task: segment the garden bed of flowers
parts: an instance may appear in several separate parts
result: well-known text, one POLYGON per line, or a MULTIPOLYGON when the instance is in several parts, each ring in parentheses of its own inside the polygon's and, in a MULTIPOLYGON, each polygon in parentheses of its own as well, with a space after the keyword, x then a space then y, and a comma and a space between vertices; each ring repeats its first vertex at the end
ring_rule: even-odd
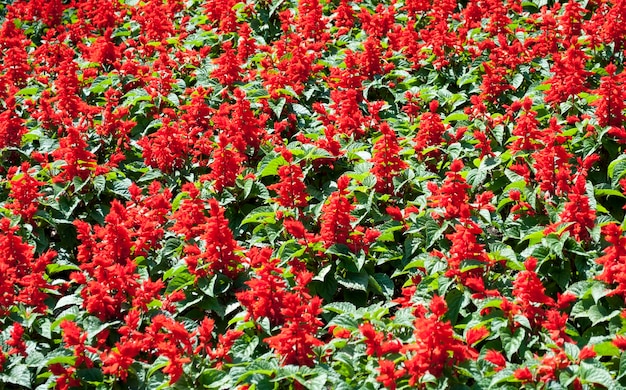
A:
POLYGON ((626 240, 624 218, 626 200, 625 107, 626 0, 465 0, 246 0, 14 0, 0 5, 0 389, 464 389, 617 389, 626 387, 626 240))

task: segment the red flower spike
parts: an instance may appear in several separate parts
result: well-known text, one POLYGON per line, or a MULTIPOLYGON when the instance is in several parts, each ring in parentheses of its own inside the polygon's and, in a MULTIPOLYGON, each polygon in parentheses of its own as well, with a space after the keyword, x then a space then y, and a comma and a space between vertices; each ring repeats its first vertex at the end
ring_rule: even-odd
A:
POLYGON ((432 299, 429 308, 430 310, 436 317, 441 318, 447 311, 447 305, 444 299, 437 295, 435 295, 432 299))
POLYGON ((337 181, 338 190, 330 195, 327 202, 322 206, 321 225, 320 233, 326 249, 335 244, 347 244, 352 229, 351 222, 354 218, 350 214, 355 207, 347 197, 348 193, 347 189, 350 179, 348 176, 342 176, 337 181))
POLYGON ((2 270, 2 277, 0 281, 0 315, 6 315, 14 305, 21 303, 37 312, 45 312, 47 306, 44 301, 48 298, 48 293, 43 291, 53 291, 57 289, 48 283, 45 278, 46 268, 57 254, 53 251, 47 251, 36 258, 34 254, 35 248, 24 242, 21 237, 16 234, 19 228, 11 225, 11 221, 7 218, 1 218, 0 223, 0 270, 2 270))
POLYGON ((481 341, 488 336, 489 336, 490 332, 485 326, 481 325, 481 326, 469 329, 466 334, 466 342, 470 347, 477 343, 481 341))
POLYGON ((497 366, 495 370, 498 371, 502 370, 506 365, 506 360, 503 354, 498 351, 491 349, 489 349, 486 353, 484 359, 497 366))
POLYGON ((375 190, 381 193, 393 194, 394 191, 393 180, 401 171, 409 166, 399 155, 401 149, 398 144, 398 140, 396 134, 389 126, 386 122, 382 122, 379 127, 382 137, 374 144, 373 151, 373 156, 371 160, 374 165, 371 171, 377 179, 375 190))
POLYGON ((396 369, 396 364, 392 361, 384 359, 379 359, 379 368, 378 366, 379 374, 376 379, 376 380, 381 383, 387 388, 391 390, 395 390, 397 386, 397 381, 403 377, 406 373, 406 369, 402 368, 396 369))
POLYGON ((229 222, 224 216, 224 210, 215 199, 210 199, 208 203, 210 208, 209 212, 210 216, 201 228, 202 232, 199 237, 205 243, 203 251, 195 245, 190 245, 185 248, 186 255, 185 260, 188 266, 189 271, 198 278, 204 277, 218 273, 224 274, 230 278, 236 277, 241 267, 241 256, 237 253, 241 249, 235 240, 232 232, 229 227, 229 222))
POLYGON ((290 163, 289 165, 281 166, 278 170, 279 178, 280 178, 278 183, 268 186, 268 189, 278 192, 279 197, 274 199, 282 206, 288 208, 302 208, 308 206, 307 197, 306 186, 304 183, 304 175, 300 166, 301 165, 290 163))
POLYGON ((528 367, 522 367, 524 368, 519 368, 515 370, 513 376, 514 374, 515 379, 519 380, 523 382, 529 382, 533 380, 533 376, 528 367))
POLYGON ((22 357, 27 357, 28 355, 26 351, 26 345, 23 339, 24 331, 23 326, 19 323, 14 323, 12 328, 10 332, 10 338, 6 341, 6 345, 12 348, 8 352, 9 355, 14 355, 18 354, 24 356, 22 357))

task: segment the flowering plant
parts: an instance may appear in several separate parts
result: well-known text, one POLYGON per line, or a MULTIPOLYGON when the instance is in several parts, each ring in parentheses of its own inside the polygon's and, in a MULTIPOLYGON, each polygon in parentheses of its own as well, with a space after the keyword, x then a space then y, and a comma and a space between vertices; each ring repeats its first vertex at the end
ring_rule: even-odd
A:
POLYGON ((626 154, 626 71, 626 1, 555 1, 296 0, 13 0, 0 7, 0 389, 166 389, 382 389, 581 389, 626 387, 626 154))

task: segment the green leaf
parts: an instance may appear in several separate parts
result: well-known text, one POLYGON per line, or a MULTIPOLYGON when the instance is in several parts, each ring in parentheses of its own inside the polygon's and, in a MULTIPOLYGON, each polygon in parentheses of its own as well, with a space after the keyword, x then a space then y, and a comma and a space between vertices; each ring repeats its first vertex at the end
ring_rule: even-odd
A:
POLYGON ((388 275, 381 273, 377 273, 370 277, 370 283, 374 282, 377 287, 378 292, 382 293, 386 298, 391 299, 394 295, 394 288, 395 290, 394 283, 388 275))
POLYGON ((620 315, 621 311, 615 310, 610 312, 602 306, 598 305, 592 305, 588 310, 588 317, 592 322, 592 327, 600 323, 609 321, 611 319, 620 315))
POLYGON ((607 173, 610 179, 611 179, 611 183, 612 187, 616 187, 621 179, 626 173, 626 155, 622 154, 610 163, 607 169, 607 173))
POLYGON ((103 374, 101 369, 97 368, 91 368, 87 369, 79 369, 76 373, 77 377, 84 381, 88 383, 95 384, 100 384, 103 380, 103 374))
POLYGON ((309 390, 322 390, 326 389, 325 385, 327 381, 328 376, 324 373, 320 373, 312 377, 308 377, 302 381, 298 381, 302 384, 309 390))
POLYGON ((348 272, 345 278, 341 277, 337 277, 337 282, 341 285, 349 289, 364 291, 366 291, 369 284, 369 275, 365 272, 356 273, 354 272, 348 272))
POLYGON ((328 324, 330 326, 334 325, 352 331, 358 329, 358 323, 351 315, 346 313, 347 314, 340 314, 334 317, 328 324))
POLYGON ((172 292, 193 284, 195 279, 193 275, 188 272, 180 272, 175 275, 170 281, 167 286, 166 292, 170 293, 172 292))
POLYGON ((33 383, 30 372, 28 368, 25 364, 17 364, 5 375, 0 376, 0 387, 3 382, 7 384, 12 384, 24 387, 30 390, 33 383))
POLYGON ((454 289, 449 291, 445 298, 446 302, 448 306, 448 310, 446 316, 453 326, 456 324, 458 315, 461 309, 464 305, 465 299, 465 294, 457 289, 454 289))
POLYGON ((36 94, 39 90, 39 88, 37 87, 25 87, 17 92, 16 95, 21 96, 31 96, 36 94))
POLYGON ((82 305, 83 301, 83 298, 79 296, 73 295, 68 295, 60 298, 57 302, 54 309, 56 310, 67 306, 71 306, 73 305, 78 306, 82 305))
POLYGON ((447 124, 453 121, 463 121, 468 119, 468 115, 462 112, 456 112, 447 116, 443 121, 444 124, 447 124))
POLYGON ((611 341, 607 341, 594 345, 593 348, 594 352, 599 356, 618 356, 620 355, 620 351, 611 341))
POLYGON ((230 375, 223 370, 210 368, 202 370, 199 379, 201 385, 206 389, 219 389, 224 388, 224 386, 232 382, 230 375))
POLYGON ((520 348, 525 338, 526 332, 523 327, 518 328, 512 333, 508 326, 504 328, 500 329, 499 333, 501 337, 503 348, 508 360, 516 353, 521 354, 520 348))
POLYGON ((601 366, 597 366, 586 362, 581 362, 579 367, 578 374, 583 384, 592 383, 599 384, 605 387, 611 388, 611 386, 614 386, 614 381, 612 376, 608 370, 601 366))
POLYGON ((327 311, 333 312, 339 314, 349 313, 353 313, 356 311, 356 307, 354 304, 347 302, 334 302, 324 305, 323 309, 327 311))

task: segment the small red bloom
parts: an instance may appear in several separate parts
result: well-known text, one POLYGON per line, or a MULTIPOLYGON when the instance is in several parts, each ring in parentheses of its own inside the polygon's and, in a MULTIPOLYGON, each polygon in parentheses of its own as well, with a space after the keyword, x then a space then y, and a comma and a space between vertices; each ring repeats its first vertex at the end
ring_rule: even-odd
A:
POLYGON ((485 356, 485 360, 486 360, 492 363, 497 366, 495 370, 498 371, 503 369, 506 365, 506 360, 503 354, 498 351, 490 349, 486 352, 485 356))
POLYGON ((514 371, 514 377, 519 380, 523 382, 533 381, 533 376, 528 367, 522 367, 524 368, 519 368, 514 371))
POLYGON ((395 390, 397 386, 397 380, 403 377, 406 373, 406 369, 402 368, 396 369, 396 364, 392 361, 383 359, 379 359, 379 368, 380 375, 376 378, 378 382, 382 383, 385 387, 391 390, 395 390))

